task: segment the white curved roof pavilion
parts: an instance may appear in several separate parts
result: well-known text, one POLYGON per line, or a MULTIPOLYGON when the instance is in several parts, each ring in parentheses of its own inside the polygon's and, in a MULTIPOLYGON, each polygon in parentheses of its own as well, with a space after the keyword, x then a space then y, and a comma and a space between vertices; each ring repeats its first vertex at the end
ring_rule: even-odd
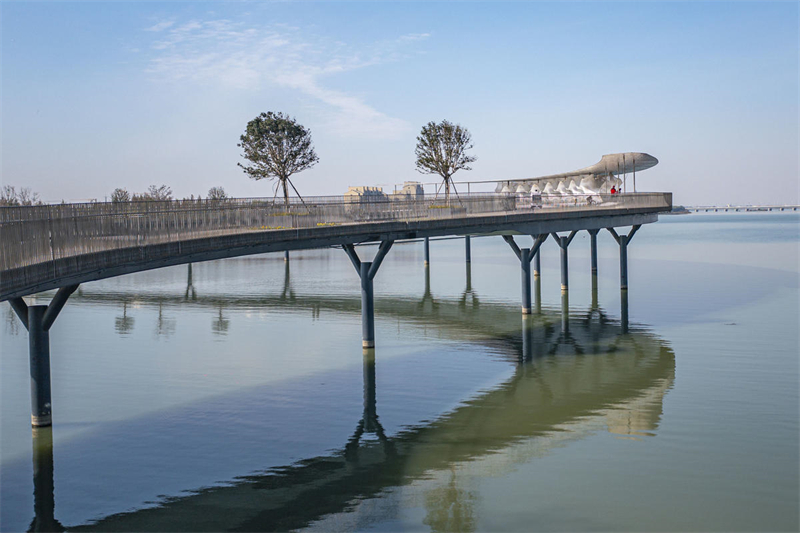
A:
POLYGON ((498 182, 495 192, 512 193, 524 193, 537 192, 543 194, 578 195, 608 193, 614 186, 618 191, 622 186, 628 193, 626 175, 632 174, 634 190, 635 191, 635 173, 654 167, 658 162, 656 158, 646 153, 634 152, 619 153, 603 155, 598 163, 575 171, 518 180, 510 180, 498 182))

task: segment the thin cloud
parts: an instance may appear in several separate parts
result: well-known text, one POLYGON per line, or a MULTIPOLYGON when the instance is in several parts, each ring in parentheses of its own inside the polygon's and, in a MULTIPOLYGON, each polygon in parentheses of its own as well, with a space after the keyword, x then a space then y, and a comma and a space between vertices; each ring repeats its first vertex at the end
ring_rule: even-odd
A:
POLYGON ((342 42, 314 42, 300 37, 298 29, 285 26, 273 26, 269 28, 255 28, 225 19, 204 21, 193 20, 180 24, 161 22, 146 31, 161 31, 158 39, 150 45, 153 51, 149 71, 164 79, 179 81, 214 81, 230 88, 252 90, 268 85, 292 88, 322 103, 327 110, 329 128, 348 135, 364 134, 383 137, 396 137, 408 132, 411 127, 406 121, 382 113, 358 97, 324 87, 324 77, 409 58, 413 44, 431 37, 426 33, 401 35, 395 39, 375 43, 365 51, 352 50, 342 42))
POLYGON ((153 32, 159 32, 164 30, 174 25, 174 21, 162 21, 150 27, 145 29, 144 31, 153 32))

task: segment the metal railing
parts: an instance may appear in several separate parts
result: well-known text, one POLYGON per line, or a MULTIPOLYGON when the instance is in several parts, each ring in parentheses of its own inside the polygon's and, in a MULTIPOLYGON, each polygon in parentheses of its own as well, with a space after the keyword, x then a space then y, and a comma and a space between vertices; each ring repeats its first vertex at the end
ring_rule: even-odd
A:
POLYGON ((451 196, 449 204, 440 196, 363 199, 348 200, 341 197, 321 197, 291 198, 288 206, 281 200, 258 198, 215 200, 186 200, 109 203, 87 203, 0 208, 0 270, 4 271, 54 260, 103 251, 250 232, 302 229, 392 221, 411 221, 462 218, 479 215, 530 212, 561 212, 581 210, 600 211, 637 208, 671 208, 671 193, 647 193, 604 195, 543 196, 532 203, 531 196, 478 193, 469 195, 451 196))

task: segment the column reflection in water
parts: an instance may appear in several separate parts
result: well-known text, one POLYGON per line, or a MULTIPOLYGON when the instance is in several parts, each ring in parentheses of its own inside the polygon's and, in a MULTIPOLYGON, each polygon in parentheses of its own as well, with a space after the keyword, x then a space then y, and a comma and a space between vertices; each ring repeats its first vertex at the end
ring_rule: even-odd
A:
POLYGON ((296 297, 291 284, 290 269, 290 262, 286 261, 284 263, 285 267, 284 272, 284 282, 283 287, 280 298, 281 301, 294 301, 296 297))
POLYGON ((32 428, 33 470, 34 494, 34 517, 29 527, 29 531, 64 531, 65 529, 55 518, 53 449, 52 426, 32 428))
POLYGON ((417 306, 419 310, 427 312, 433 311, 439 305, 433 300, 431 289, 430 270, 430 266, 426 264, 424 267, 424 293, 422 298, 419 302, 417 306))
POLYGON ((363 412, 361 420, 358 422, 356 430, 345 446, 345 456, 348 462, 358 461, 359 447, 362 436, 366 433, 375 435, 383 446, 387 456, 394 456, 394 447, 387 437, 377 415, 376 379, 375 362, 375 348, 366 348, 362 350, 363 356, 363 412))
POLYGON ((534 320, 532 315, 522 315, 522 346, 521 361, 528 362, 532 360, 534 347, 534 320))
POLYGON ((197 297, 197 293, 193 285, 193 268, 191 263, 188 264, 187 282, 187 286, 185 294, 185 300, 189 300, 196 301, 197 297))
MULTIPOLYGON (((466 265, 466 285, 465 289, 462 293, 459 303, 461 308, 465 308, 468 300, 471 300, 471 308, 477 308, 480 303, 477 295, 472 287, 471 264, 469 261, 466 265)), ((429 288, 429 279, 427 285, 429 288)))

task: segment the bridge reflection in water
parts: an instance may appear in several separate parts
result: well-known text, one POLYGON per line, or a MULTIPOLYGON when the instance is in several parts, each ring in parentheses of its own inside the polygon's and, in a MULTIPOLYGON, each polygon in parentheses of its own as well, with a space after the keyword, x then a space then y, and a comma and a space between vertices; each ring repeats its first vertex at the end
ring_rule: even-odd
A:
MULTIPOLYGON (((390 489, 420 482, 432 485, 424 491, 425 523, 435 530, 475 530, 477 495, 459 485, 460 475, 498 476, 549 452, 552 448, 602 429, 631 439, 654 435, 660 420, 664 395, 675 381, 675 355, 665 342, 641 326, 623 324, 596 305, 570 315, 567 307, 555 309, 539 306, 520 323, 519 307, 479 301, 468 272, 467 286, 461 299, 435 299, 427 276, 422 299, 392 298, 378 300, 383 316, 391 315, 406 322, 438 328, 442 335, 486 346, 515 366, 513 376, 491 390, 484 391, 436 419, 408 427, 388 436, 380 423, 375 350, 363 351, 363 413, 350 438, 331 453, 234 479, 221 486, 199 488, 184 496, 165 499, 157 506, 112 515, 72 529, 78 531, 155 530, 285 530, 301 528, 328 517, 352 510, 363 500, 380 496, 390 489)), ((76 294, 74 304, 108 301, 122 302, 124 319, 131 301, 162 306, 170 301, 219 309, 220 322, 225 309, 259 306, 265 308, 299 307, 360 314, 360 300, 297 296, 291 289, 288 267, 283 293, 273 297, 206 297, 197 294, 190 280, 188 293, 172 298, 164 295, 76 294)), ((52 428, 34 429, 34 475, 35 515, 30 530, 63 530, 54 511, 52 428)))

